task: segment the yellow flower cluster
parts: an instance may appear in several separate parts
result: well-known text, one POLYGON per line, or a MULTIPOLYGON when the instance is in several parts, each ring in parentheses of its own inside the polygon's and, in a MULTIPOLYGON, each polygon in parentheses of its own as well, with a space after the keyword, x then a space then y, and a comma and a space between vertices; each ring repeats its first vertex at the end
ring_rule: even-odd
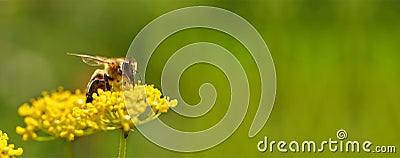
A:
POLYGON ((9 139, 7 134, 5 133, 3 133, 0 129, 0 157, 3 158, 7 158, 11 157, 20 156, 23 154, 23 149, 19 147, 18 149, 14 149, 14 144, 8 144, 8 139, 9 139))
POLYGON ((76 90, 74 94, 69 91, 64 91, 63 88, 59 88, 58 91, 52 91, 50 94, 46 92, 41 93, 43 96, 36 99, 31 99, 31 106, 27 103, 23 104, 18 110, 18 114, 25 117, 24 120, 26 127, 24 128, 17 125, 16 132, 22 136, 24 140, 32 139, 39 140, 44 140, 53 139, 57 137, 66 138, 73 141, 75 136, 81 136, 84 134, 84 130, 88 130, 88 126, 83 119, 82 121, 79 117, 73 117, 73 112, 74 108, 78 108, 84 105, 85 96, 80 90, 76 90), (52 137, 38 137, 37 133, 40 131, 43 132, 51 136, 52 137))
POLYGON ((161 98, 161 92, 152 85, 138 85, 133 89, 112 92, 108 91, 98 90, 98 94, 94 93, 92 103, 85 103, 85 96, 80 90, 76 90, 74 94, 61 88, 57 91, 53 91, 49 94, 44 92, 42 97, 31 101, 31 105, 27 104, 22 105, 18 111, 19 115, 24 116, 24 121, 27 127, 22 127, 18 126, 16 129, 17 133, 23 136, 23 140, 27 140, 31 139, 38 140, 46 140, 60 137, 72 141, 78 136, 88 135, 100 130, 104 131, 109 130, 121 129, 127 132, 131 130, 134 125, 142 124, 146 122, 154 119, 164 112, 167 112, 169 108, 177 105, 177 100, 171 100, 167 97, 161 98), (39 132, 47 134, 47 136, 38 136, 39 132), (150 112, 146 109, 155 109, 150 112), (143 115, 147 115, 144 120, 143 115))
POLYGON ((178 102, 177 101, 176 99, 172 100, 171 101, 169 97, 162 97, 162 94, 158 89, 154 88, 154 85, 148 85, 150 86, 146 86, 145 92, 146 91, 148 105, 149 103, 153 110, 154 111, 158 113, 158 114, 167 112, 169 108, 169 106, 173 106, 172 107, 176 106, 178 102))

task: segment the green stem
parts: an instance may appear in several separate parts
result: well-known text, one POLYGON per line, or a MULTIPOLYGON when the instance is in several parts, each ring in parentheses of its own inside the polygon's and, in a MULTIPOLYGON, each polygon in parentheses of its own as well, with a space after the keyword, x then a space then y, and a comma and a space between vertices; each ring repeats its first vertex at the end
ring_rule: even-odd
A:
POLYGON ((64 145, 65 155, 66 158, 73 158, 73 143, 69 141, 65 141, 64 145))
POLYGON ((127 141, 125 137, 125 133, 124 130, 121 130, 120 137, 119 149, 119 153, 118 158, 125 158, 126 156, 126 141, 127 141))
POLYGON ((47 141, 54 140, 58 137, 50 136, 39 136, 34 139, 37 141, 47 141))

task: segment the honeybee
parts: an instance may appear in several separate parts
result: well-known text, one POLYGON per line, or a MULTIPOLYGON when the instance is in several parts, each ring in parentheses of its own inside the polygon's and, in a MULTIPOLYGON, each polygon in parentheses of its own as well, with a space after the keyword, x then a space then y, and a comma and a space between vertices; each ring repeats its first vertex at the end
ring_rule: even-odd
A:
POLYGON ((133 58, 110 58, 95 56, 80 54, 71 53, 67 53, 68 55, 77 56, 82 58, 83 62, 91 66, 104 66, 104 69, 96 69, 89 81, 87 85, 86 96, 86 103, 90 103, 93 99, 92 95, 97 92, 98 89, 101 89, 105 91, 113 91, 120 90, 123 84, 124 85, 130 84, 134 86, 135 77, 137 70, 137 61, 133 58), (124 84, 122 82, 124 78, 124 84))

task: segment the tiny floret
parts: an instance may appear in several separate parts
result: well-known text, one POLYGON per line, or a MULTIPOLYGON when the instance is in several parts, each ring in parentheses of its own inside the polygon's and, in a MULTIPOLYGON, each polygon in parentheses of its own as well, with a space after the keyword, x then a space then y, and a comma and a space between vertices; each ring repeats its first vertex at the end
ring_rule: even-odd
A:
POLYGON ((7 134, 2 132, 0 129, 0 157, 3 158, 8 158, 12 157, 21 156, 23 153, 23 149, 20 147, 14 150, 15 146, 14 144, 8 144, 8 139, 9 139, 7 134))

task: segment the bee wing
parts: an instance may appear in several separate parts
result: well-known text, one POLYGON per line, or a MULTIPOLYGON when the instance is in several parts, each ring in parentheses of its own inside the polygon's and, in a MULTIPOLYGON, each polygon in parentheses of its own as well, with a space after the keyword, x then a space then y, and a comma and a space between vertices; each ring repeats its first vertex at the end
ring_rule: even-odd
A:
POLYGON ((91 66, 100 66, 104 64, 105 62, 106 64, 106 58, 102 57, 99 57, 87 55, 82 54, 70 53, 66 53, 69 55, 81 57, 83 62, 91 66))

